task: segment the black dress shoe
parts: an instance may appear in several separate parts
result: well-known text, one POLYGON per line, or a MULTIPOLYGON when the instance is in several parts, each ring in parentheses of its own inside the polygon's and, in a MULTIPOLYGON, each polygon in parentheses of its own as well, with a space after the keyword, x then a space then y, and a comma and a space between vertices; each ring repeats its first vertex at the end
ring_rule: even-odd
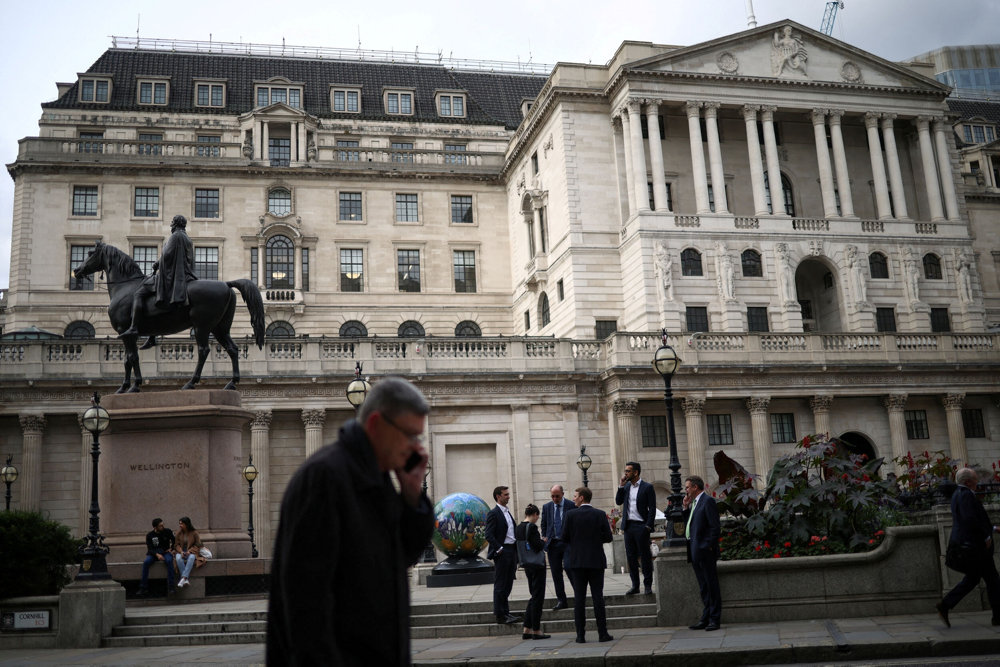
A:
POLYGON ((648 595, 653 593, 652 588, 650 587, 646 587, 643 593, 648 595))
POLYGON ((533 636, 532 634, 532 639, 536 640, 540 640, 547 639, 551 638, 551 635, 547 634, 534 634, 533 636))
POLYGON ((712 631, 719 630, 721 626, 719 624, 715 623, 710 623, 705 627, 705 631, 712 631))
POLYGON ((552 611, 557 611, 568 608, 568 603, 565 601, 559 601, 552 609, 552 611))
POLYGON ((708 625, 708 621, 699 621, 698 623, 690 625, 688 629, 697 630, 701 630, 705 629, 708 625))
POLYGON ((536 638, 535 637, 535 635, 531 633, 523 633, 522 635, 522 639, 524 640, 528 640, 536 638))
MULTIPOLYGON (((935 605, 935 607, 939 616, 947 627, 951 627, 949 616, 949 610, 943 606, 943 602, 940 602, 935 605)), ((994 622, 993 625, 998 625, 994 622)), ((994 618, 994 621, 998 619, 994 618)))
POLYGON ((612 635, 608 634, 599 637, 599 642, 606 642, 611 641, 615 638, 612 635))
POLYGON ((498 617, 498 623, 505 624, 509 625, 514 624, 521 622, 521 617, 517 617, 512 615, 508 615, 505 617, 498 617))
POLYGON ((147 589, 140 589, 136 591, 135 596, 138 597, 145 597, 149 594, 147 589))
POLYGON ((635 595, 639 594, 639 589, 635 587, 628 589, 628 591, 624 594, 628 596, 635 595))
POLYGON ((581 644, 586 642, 585 638, 582 636, 577 636, 575 640, 575 643, 581 644))

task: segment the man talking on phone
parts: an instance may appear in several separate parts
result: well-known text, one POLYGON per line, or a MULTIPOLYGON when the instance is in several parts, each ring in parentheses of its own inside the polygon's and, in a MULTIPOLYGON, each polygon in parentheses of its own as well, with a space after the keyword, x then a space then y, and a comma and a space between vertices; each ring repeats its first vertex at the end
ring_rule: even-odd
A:
POLYGON ((632 585, 625 595, 634 595, 639 593, 639 573, 640 561, 645 594, 652 594, 653 569, 650 545, 656 510, 656 499, 654 487, 640 478, 641 468, 639 462, 628 462, 625 467, 616 496, 615 503, 623 506, 622 517, 626 555, 632 585))
POLYGON ((411 664, 407 567, 415 563, 429 541, 434 522, 432 504, 421 488, 428 461, 422 440, 430 404, 415 386, 401 378, 384 378, 373 386, 356 417, 341 428, 336 442, 311 455, 292 477, 283 498, 271 572, 266 655, 268 665, 407 665, 411 664), (394 486, 389 473, 395 474, 399 489, 394 486))

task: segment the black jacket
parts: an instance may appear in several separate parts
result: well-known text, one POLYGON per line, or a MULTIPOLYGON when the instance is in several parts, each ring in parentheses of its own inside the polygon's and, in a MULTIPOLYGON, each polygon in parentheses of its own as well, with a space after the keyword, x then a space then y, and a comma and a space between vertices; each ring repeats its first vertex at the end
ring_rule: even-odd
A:
POLYGON ((690 538, 688 542, 688 561, 697 560, 718 560, 720 553, 719 539, 721 530, 720 518, 717 504, 715 499, 705 491, 698 498, 692 514, 692 509, 688 508, 682 515, 682 519, 686 525, 690 515, 690 538))
POLYGON ((612 542, 611 528, 606 513, 589 505, 582 505, 566 515, 563 521, 563 530, 562 539, 569 545, 565 561, 565 569, 604 569, 607 565, 603 544, 612 542))
MULTIPOLYGON (((533 552, 540 553, 544 551, 545 544, 542 541, 537 525, 526 520, 514 527, 515 538, 518 543, 525 542, 533 552)), ((541 570, 545 570, 544 559, 543 564, 539 566, 526 563, 522 563, 522 567, 526 570, 530 569, 541 570)))
POLYGON ((154 530, 149 532, 146 537, 147 555, 153 555, 165 553, 172 549, 175 543, 175 539, 171 529, 165 527, 160 533, 154 530))
POLYGON ((987 538, 992 536, 993 528, 985 509, 973 491, 964 486, 959 486, 952 496, 951 501, 951 507, 953 522, 950 538, 951 543, 985 549, 987 538))
MULTIPOLYGON (((652 531, 654 524, 656 512, 656 496, 654 487, 650 483, 640 480, 637 496, 637 510, 642 518, 642 522, 652 531)), ((623 528, 627 529, 632 521, 629 517, 629 510, 628 505, 630 484, 626 483, 625 487, 618 487, 615 503, 623 506, 622 513, 622 522, 623 528)))

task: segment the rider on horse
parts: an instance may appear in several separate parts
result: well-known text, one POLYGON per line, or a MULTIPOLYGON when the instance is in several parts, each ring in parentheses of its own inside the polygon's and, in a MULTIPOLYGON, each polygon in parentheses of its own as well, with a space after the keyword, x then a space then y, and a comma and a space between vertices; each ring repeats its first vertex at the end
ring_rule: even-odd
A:
MULTIPOLYGON (((144 314, 144 298, 155 293, 157 307, 173 307, 187 302, 187 284, 199 278, 194 272, 194 249, 192 241, 186 232, 187 219, 182 215, 176 215, 171 222, 171 235, 164 245, 161 258, 153 264, 153 275, 144 279, 133 297, 131 326, 118 337, 138 336, 140 322, 144 314)), ((140 349, 147 349, 155 345, 155 336, 150 336, 140 349)))

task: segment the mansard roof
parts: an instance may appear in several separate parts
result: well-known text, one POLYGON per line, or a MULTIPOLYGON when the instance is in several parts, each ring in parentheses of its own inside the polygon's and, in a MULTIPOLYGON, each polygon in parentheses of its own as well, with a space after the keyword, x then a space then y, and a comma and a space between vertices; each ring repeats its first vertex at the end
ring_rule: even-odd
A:
POLYGON ((154 108, 157 112, 240 115, 255 107, 254 84, 278 77, 303 84, 303 110, 316 117, 392 121, 442 122, 479 125, 501 125, 510 129, 516 128, 522 120, 521 104, 524 99, 533 99, 545 83, 547 75, 485 72, 455 70, 440 65, 209 53, 198 53, 112 48, 103 53, 85 73, 112 78, 111 98, 108 103, 100 104, 78 102, 78 81, 56 100, 42 105, 46 109, 80 109, 147 112, 154 108), (170 78, 170 93, 167 105, 153 107, 137 104, 137 80, 142 77, 170 78), (194 83, 201 80, 222 81, 226 83, 226 106, 218 109, 194 106, 194 83), (361 113, 334 113, 330 108, 329 93, 331 84, 362 89, 361 113), (463 91, 467 94, 466 116, 462 118, 442 118, 437 113, 434 94, 439 91, 463 91), (414 91, 414 114, 405 116, 384 114, 382 90, 396 88, 414 91))
POLYGON ((949 98, 947 102, 950 111, 960 116, 962 120, 982 119, 987 122, 1000 124, 1000 103, 996 102, 981 100, 973 100, 949 98))

